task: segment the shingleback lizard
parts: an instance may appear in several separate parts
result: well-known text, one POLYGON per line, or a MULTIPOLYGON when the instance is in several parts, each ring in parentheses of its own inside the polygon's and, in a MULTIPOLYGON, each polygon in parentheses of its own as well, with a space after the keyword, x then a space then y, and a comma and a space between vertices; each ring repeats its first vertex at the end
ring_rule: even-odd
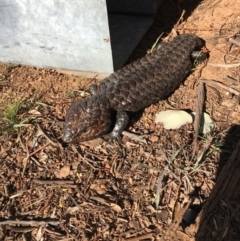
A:
POLYGON ((113 125, 113 129, 109 135, 112 138, 118 138, 129 122, 128 112, 135 112, 156 102, 167 98, 179 87, 191 70, 194 61, 197 55, 202 61, 207 57, 206 53, 200 52, 198 54, 194 51, 200 51, 204 45, 204 41, 195 35, 191 34, 183 34, 175 37, 171 42, 165 44, 156 50, 142 58, 125 66, 112 74, 97 85, 90 85, 89 90, 91 96, 83 99, 78 100, 71 104, 66 114, 65 125, 63 132, 63 142, 82 141, 89 140, 107 134, 113 125), (112 115, 115 115, 115 125, 112 121, 112 115))

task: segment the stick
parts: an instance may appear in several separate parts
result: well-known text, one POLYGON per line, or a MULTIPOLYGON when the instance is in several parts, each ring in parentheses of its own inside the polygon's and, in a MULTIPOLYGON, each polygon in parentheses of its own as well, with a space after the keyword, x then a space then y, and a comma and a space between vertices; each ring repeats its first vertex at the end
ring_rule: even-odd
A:
POLYGON ((222 88, 228 91, 233 94, 237 95, 238 97, 240 94, 240 92, 234 89, 223 84, 218 82, 219 81, 213 80, 202 79, 199 81, 203 81, 201 82, 208 84, 212 84, 222 88))
POLYGON ((144 143, 145 144, 147 144, 146 140, 142 138, 142 137, 132 133, 126 132, 128 131, 123 131, 122 133, 123 135, 128 137, 133 140, 144 143))
POLYGON ((240 66, 240 63, 234 64, 224 64, 212 63, 208 63, 209 65, 217 67, 230 68, 232 68, 240 66))
POLYGON ((194 155, 196 151, 198 135, 199 135, 201 125, 203 113, 203 107, 205 99, 205 95, 204 86, 203 82, 199 82, 201 83, 197 86, 197 90, 196 107, 196 111, 194 121, 194 128, 195 132, 193 154, 194 155))
POLYGON ((234 44, 240 47, 240 42, 232 38, 229 38, 229 41, 234 44))
POLYGON ((149 239, 153 240, 154 238, 153 233, 148 233, 150 234, 146 234, 131 238, 122 238, 122 241, 137 241, 142 240, 149 239))
POLYGON ((24 165, 22 173, 22 175, 23 177, 27 166, 28 160, 31 156, 35 155, 35 154, 43 149, 49 145, 50 145, 50 142, 47 143, 41 147, 40 147, 31 153, 29 155, 29 152, 27 144, 26 145, 27 158, 26 156, 23 160, 24 165))
POLYGON ((52 141, 43 130, 39 124, 37 122, 37 126, 38 130, 40 133, 41 134, 54 146, 58 146, 58 144, 52 141))
POLYGON ((0 226, 3 225, 17 225, 34 226, 44 226, 49 225, 58 226, 60 223, 60 221, 50 221, 52 220, 46 221, 29 220, 23 221, 25 220, 7 220, 5 221, 0 221, 0 226))
POLYGON ((68 180, 45 180, 37 179, 33 179, 32 181, 33 183, 42 184, 50 184, 65 185, 73 185, 74 183, 74 181, 68 180))
POLYGON ((71 145, 72 150, 81 157, 82 161, 86 163, 88 165, 94 170, 96 170, 96 168, 87 161, 80 153, 76 148, 74 145, 71 145))

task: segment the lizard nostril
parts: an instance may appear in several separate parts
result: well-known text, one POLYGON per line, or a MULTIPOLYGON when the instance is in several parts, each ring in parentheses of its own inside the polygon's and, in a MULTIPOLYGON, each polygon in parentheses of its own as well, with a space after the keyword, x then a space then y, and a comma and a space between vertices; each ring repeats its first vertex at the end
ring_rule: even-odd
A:
POLYGON ((71 141, 72 139, 72 132, 69 130, 65 130, 63 134, 63 138, 62 136, 63 141, 67 143, 71 141))

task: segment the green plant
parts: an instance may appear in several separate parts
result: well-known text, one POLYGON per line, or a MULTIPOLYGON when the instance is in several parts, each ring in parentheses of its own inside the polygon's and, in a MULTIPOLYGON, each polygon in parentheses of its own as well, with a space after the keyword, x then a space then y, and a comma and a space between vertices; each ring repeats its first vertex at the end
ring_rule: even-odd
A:
POLYGON ((7 122, 8 124, 12 125, 16 124, 17 120, 17 115, 22 105, 22 102, 18 100, 14 100, 11 102, 6 104, 3 112, 3 120, 7 122))
POLYGON ((165 33, 161 33, 152 46, 150 52, 152 52, 159 42, 159 40, 163 35, 165 33))
POLYGON ((6 131, 10 131, 14 129, 20 130, 19 129, 20 127, 25 126, 28 124, 23 124, 28 120, 23 120, 18 119, 19 110, 20 110, 23 104, 22 102, 16 99, 14 99, 14 100, 6 104, 5 103, 4 110, 2 116, 2 118, 0 118, 0 123, 3 128, 0 128, 0 134, 1 134, 6 131))

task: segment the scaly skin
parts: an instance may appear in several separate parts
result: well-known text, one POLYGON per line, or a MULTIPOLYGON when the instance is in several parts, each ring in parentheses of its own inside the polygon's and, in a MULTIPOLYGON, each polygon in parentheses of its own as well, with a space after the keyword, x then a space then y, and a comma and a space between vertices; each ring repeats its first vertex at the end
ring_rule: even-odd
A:
MULTIPOLYGON (((116 114, 116 121, 113 130, 109 135, 113 138, 118 138, 127 125, 129 120, 127 112, 135 112, 156 102, 167 98, 179 87, 191 70, 194 60, 192 56, 196 56, 196 51, 200 51, 204 45, 204 41, 192 34, 183 34, 174 38, 172 42, 164 44, 152 53, 130 64, 115 72, 105 79, 98 85, 92 85, 89 89, 91 96, 87 98, 78 100, 71 105, 66 113, 65 127, 63 131, 63 141, 65 142, 90 140, 108 133, 112 125, 112 116, 116 114)), ((201 60, 207 58, 206 54, 200 53, 201 60)))

